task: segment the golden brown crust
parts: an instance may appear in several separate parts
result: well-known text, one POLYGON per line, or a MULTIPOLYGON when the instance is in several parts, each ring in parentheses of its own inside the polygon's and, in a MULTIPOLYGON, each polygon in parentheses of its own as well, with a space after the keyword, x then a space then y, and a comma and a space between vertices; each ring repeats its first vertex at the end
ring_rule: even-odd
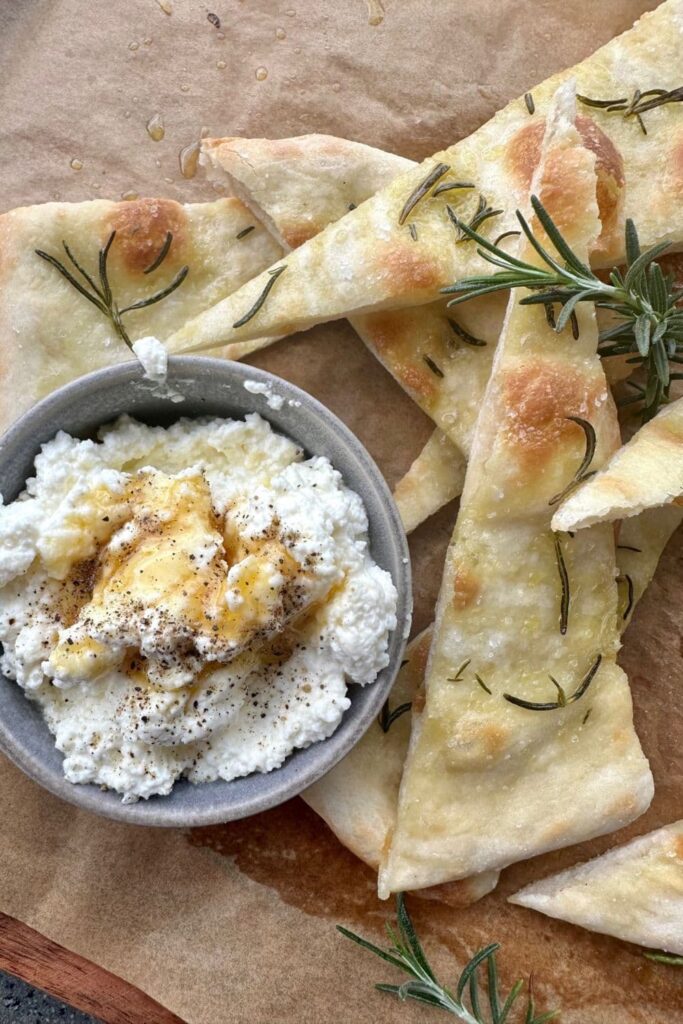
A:
POLYGON ((111 253, 111 261, 119 261, 128 272, 141 273, 152 264, 164 246, 168 233, 172 234, 173 242, 165 261, 167 268, 172 262, 179 263, 183 258, 183 252, 187 243, 187 214, 180 204, 172 200, 147 198, 115 205, 103 226, 105 237, 112 231, 116 231, 116 242, 111 253))
MULTIPOLYGON (((584 144, 596 157, 597 185, 596 189, 598 205, 602 225, 601 240, 612 235, 620 226, 620 212, 622 192, 625 180, 623 159, 613 142, 590 116, 579 114, 576 119, 576 126, 584 144)), ((534 171, 538 163, 545 126, 545 119, 538 119, 524 126, 511 139, 505 156, 506 164, 517 184, 525 189, 529 188, 534 171)))
POLYGON ((459 611, 464 609, 477 600, 480 590, 479 579, 468 569, 460 565, 456 571, 453 580, 452 602, 455 609, 459 611))
POLYGON ((670 186, 673 192, 679 197, 683 197, 683 131, 679 138, 672 146, 670 165, 670 186))
POLYGON ((441 274, 439 269, 425 254, 414 247, 409 248, 405 245, 386 245, 381 248, 378 254, 378 263, 386 274, 390 276, 396 285, 397 294, 406 293, 416 295, 422 292, 429 294, 437 292, 441 282, 441 274))
POLYGON ((585 376, 577 372, 568 373, 565 367, 537 360, 522 365, 508 373, 503 384, 506 430, 506 440, 515 458, 529 470, 539 470, 545 462, 556 454, 558 442, 574 438, 582 429, 567 417, 577 416, 590 420, 592 411, 607 399, 607 390, 602 380, 588 381, 585 376))

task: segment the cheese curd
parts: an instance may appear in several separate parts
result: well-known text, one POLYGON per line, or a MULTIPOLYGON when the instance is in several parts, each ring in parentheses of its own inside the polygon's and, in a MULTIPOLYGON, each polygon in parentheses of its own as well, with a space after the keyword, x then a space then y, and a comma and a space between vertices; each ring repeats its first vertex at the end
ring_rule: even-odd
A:
POLYGON ((347 683, 370 684, 388 661, 388 635, 396 624, 396 592, 390 577, 369 555, 365 507, 324 457, 304 459, 302 450, 254 413, 243 420, 180 420, 168 428, 150 427, 125 417, 101 430, 97 441, 75 439, 62 432, 42 448, 24 492, 13 504, 0 507, 0 667, 40 708, 62 754, 65 777, 75 783, 96 783, 118 791, 125 802, 169 792, 180 775, 198 783, 277 769, 291 752, 332 735, 348 706, 347 683))

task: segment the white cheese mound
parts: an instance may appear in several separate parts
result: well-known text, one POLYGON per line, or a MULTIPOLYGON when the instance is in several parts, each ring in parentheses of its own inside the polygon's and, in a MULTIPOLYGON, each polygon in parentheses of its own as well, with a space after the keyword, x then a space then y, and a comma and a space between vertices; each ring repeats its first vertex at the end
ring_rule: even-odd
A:
POLYGON ((304 459, 301 449, 255 413, 243 420, 180 420, 168 428, 150 427, 125 417, 101 430, 98 441, 81 441, 62 432, 42 448, 23 495, 0 511, 0 670, 19 684, 40 707, 61 753, 67 780, 104 785, 120 793, 125 803, 168 792, 183 775, 196 783, 274 770, 294 751, 332 735, 349 705, 348 684, 370 684, 386 664, 389 633, 396 627, 396 592, 389 575, 374 563, 368 549, 368 523, 363 505, 325 458, 304 459), (201 601, 212 592, 214 620, 203 613, 201 601))

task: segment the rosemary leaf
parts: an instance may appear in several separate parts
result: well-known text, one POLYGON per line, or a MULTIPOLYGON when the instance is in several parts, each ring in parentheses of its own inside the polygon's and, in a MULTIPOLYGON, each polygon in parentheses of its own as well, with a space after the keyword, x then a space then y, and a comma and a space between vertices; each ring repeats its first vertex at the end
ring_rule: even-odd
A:
POLYGON ((572 479, 563 490, 551 498, 549 502, 550 507, 558 504, 581 483, 593 476, 595 472, 588 472, 590 466, 594 457, 597 441, 595 431, 591 423, 579 417, 571 416, 566 418, 579 425, 584 432, 586 444, 585 452, 580 465, 572 479))
POLYGON ((524 96, 525 104, 530 115, 533 115, 535 112, 535 105, 532 94, 528 91, 524 96))
POLYGON ((108 279, 107 265, 108 255, 116 236, 116 232, 114 229, 111 233, 105 245, 99 252, 99 273, 101 285, 101 290, 105 304, 110 308, 112 304, 112 294, 110 285, 108 279))
POLYGON ((487 347, 487 342, 474 336, 468 332, 458 323, 452 317, 447 317, 448 322, 453 333, 458 339, 473 347, 487 347))
POLYGON ((67 243, 63 239, 62 243, 65 253, 72 264, 80 273, 93 290, 93 291, 104 303, 104 296, 92 277, 87 272, 77 261, 73 255, 67 243))
POLYGON ((683 956, 679 956, 671 954, 656 952, 644 952, 644 957, 654 962, 674 966, 683 966, 683 956))
POLYGON ((433 373, 440 378, 444 378, 444 374, 441 369, 429 355, 423 355, 423 359, 426 364, 433 373))
POLYGON ((260 310, 264 304, 271 290, 279 277, 286 269, 286 265, 268 271, 270 275, 270 279, 266 284, 261 293, 247 313, 232 325, 233 329, 241 327, 251 320, 260 310))
MULTIPOLYGON (((486 221, 492 218, 500 215, 504 211, 494 209, 490 206, 484 195, 480 193, 477 208, 466 226, 473 232, 486 221)), ((447 211, 450 218, 456 226, 457 236, 457 243, 464 243, 470 241, 471 237, 469 233, 463 230, 463 226, 456 217, 450 206, 447 206, 447 211)))
POLYGON ((491 690, 478 673, 475 673, 475 679, 481 689, 485 691, 489 695, 493 695, 491 690))
POLYGON ((409 231, 414 242, 418 240, 418 234, 416 225, 412 222, 409 226, 409 231))
MULTIPOLYGON (((555 710, 569 705, 578 701, 585 694, 600 666, 602 659, 602 655, 598 655, 595 661, 579 686, 569 697, 564 696, 564 705, 560 701, 546 702, 542 703, 532 702, 519 698, 507 693, 503 694, 504 698, 509 702, 521 708, 529 710, 538 711, 555 710)), ((550 677, 557 687, 557 681, 550 677)))
POLYGON ((471 658, 468 658, 463 662, 457 670, 454 677, 449 677, 448 680, 450 682, 457 682, 461 680, 463 676, 464 672, 471 662, 471 658))
POLYGON ((169 252, 173 239, 173 234, 169 230, 166 235, 165 240, 159 253, 152 263, 142 272, 146 275, 151 273, 160 267, 169 252))
MULTIPOLYGON (((625 610, 622 614, 622 620, 627 620, 634 606, 634 585, 632 577, 627 574, 620 574, 616 579, 617 584, 621 583, 625 583, 627 588, 627 597, 625 610)), ((634 551, 638 549, 630 549, 634 551)))
POLYGON ((603 110, 609 113, 618 112, 626 119, 635 118, 643 134, 647 135, 647 130, 642 118, 643 113, 668 104, 683 102, 683 86, 670 90, 656 88, 644 91, 636 89, 630 100, 626 96, 611 100, 593 99, 577 93, 577 100, 587 106, 603 110))
POLYGON ((97 307, 103 314, 108 315, 107 308, 104 303, 94 295, 90 294, 73 276, 61 262, 46 252, 41 250, 35 250, 35 254, 56 268, 62 276, 82 295, 97 307))
POLYGON ((379 724, 383 732, 386 734, 393 723, 395 721, 410 710, 412 706, 412 702, 407 702, 398 706, 392 712, 390 709, 388 699, 383 706, 378 717, 379 724))
POLYGON ((508 230, 499 235, 494 241, 494 245, 498 246, 500 242, 509 237, 518 236, 522 233, 518 230, 508 230))
POLYGON ((157 303, 175 291, 183 283, 189 272, 189 268, 186 264, 179 271, 171 283, 160 291, 144 299, 142 299, 120 310, 120 316, 132 310, 145 308, 157 303))
POLYGON ((445 182, 437 186, 431 195, 436 196, 446 191, 459 190, 467 190, 476 188, 475 183, 469 182, 455 181, 457 182, 445 182))
POLYGON ((446 173, 450 170, 449 164, 439 163, 429 173, 417 187, 415 188, 406 201, 399 216, 398 222, 401 226, 419 201, 426 196, 434 184, 446 173))
POLYGON ((553 539, 556 561, 561 587, 560 616, 560 632, 563 636, 567 633, 570 599, 570 592, 569 579, 560 539, 559 534, 554 534, 553 539))

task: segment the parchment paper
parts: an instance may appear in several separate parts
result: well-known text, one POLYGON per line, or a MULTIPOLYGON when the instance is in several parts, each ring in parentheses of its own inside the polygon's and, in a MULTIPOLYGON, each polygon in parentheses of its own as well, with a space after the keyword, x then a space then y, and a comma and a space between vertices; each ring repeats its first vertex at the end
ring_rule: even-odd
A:
MULTIPOLYGON (((118 198, 129 192, 187 200, 210 199, 215 193, 203 180, 182 178, 177 153, 207 128, 213 134, 283 136, 315 131, 344 135, 418 159, 468 133, 509 99, 584 56, 655 3, 623 0, 383 0, 384 20, 371 26, 365 0, 211 0, 162 0, 170 15, 154 0, 117 0, 110 4, 72 0, 7 0, 0 8, 3 132, 0 150, 0 208, 55 199, 118 198), (144 125, 157 112, 165 122, 165 140, 154 143, 144 125), (221 19, 220 31, 206 19, 209 11, 221 19)), ((4 760, 0 764, 0 908, 128 979, 194 1024, 348 1021, 359 1024, 436 1019, 436 1011, 400 1005, 371 989, 394 973, 334 933, 338 921, 376 937, 393 908, 376 900, 372 873, 341 847, 318 819, 298 800, 249 821, 188 833, 130 828, 86 815, 51 798, 4 760)), ((650 812, 621 833, 508 869, 497 892, 466 911, 413 899, 412 908, 436 964, 451 980, 476 947, 498 939, 505 982, 533 971, 537 999, 544 1007, 563 1006, 565 1024, 669 1024, 683 1020, 683 990, 675 971, 646 962, 640 950, 505 904, 505 896, 521 885, 680 816, 683 738, 681 625, 683 546, 680 536, 673 541, 625 639, 623 661, 633 684, 637 726, 656 777, 657 793, 650 812)), ((362 438, 393 485, 431 432, 430 425, 342 323, 282 343, 252 360, 308 389, 332 407, 362 438)), ((417 631, 430 620, 455 509, 449 506, 413 537, 417 631)))

